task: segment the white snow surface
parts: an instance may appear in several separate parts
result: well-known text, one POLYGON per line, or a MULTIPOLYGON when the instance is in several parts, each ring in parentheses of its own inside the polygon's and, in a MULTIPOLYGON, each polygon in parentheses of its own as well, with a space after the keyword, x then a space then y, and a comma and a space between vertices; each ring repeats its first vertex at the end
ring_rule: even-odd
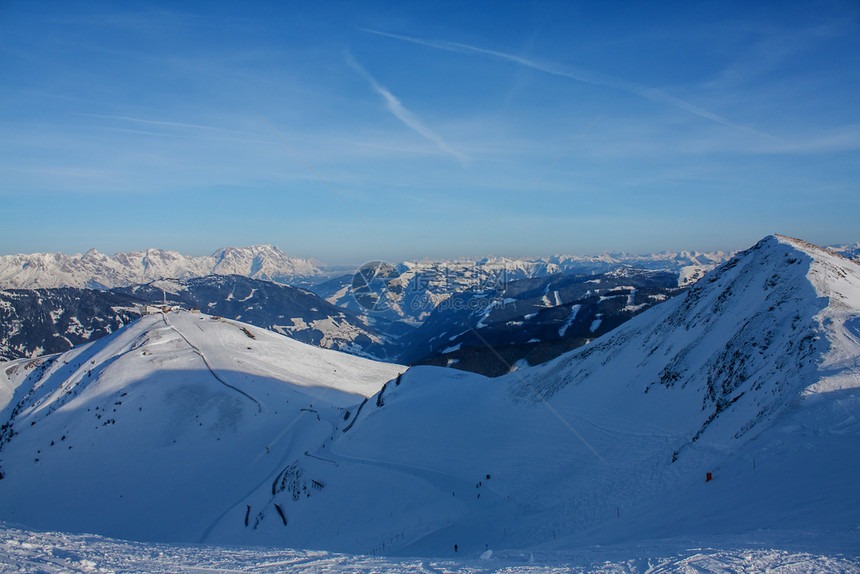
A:
POLYGON ((251 547, 230 547, 144 543, 118 540, 98 536, 32 531, 0 524, 0 573, 25 573, 58 574, 81 573, 172 574, 192 572, 279 574, 285 572, 301 574, 558 574, 562 573, 585 574, 730 573, 777 572, 782 574, 837 573, 860 572, 860 560, 831 549, 844 541, 830 540, 827 544, 831 551, 819 552, 804 549, 808 544, 803 535, 794 534, 789 539, 759 535, 749 539, 689 539, 665 540, 639 544, 634 547, 594 547, 566 553, 503 552, 488 550, 481 554, 458 558, 396 558, 371 555, 351 555, 320 551, 251 547), (780 548, 790 539, 800 549, 788 550, 780 548))
MULTIPOLYGON (((97 534, 134 540, 316 549, 322 552, 272 551, 295 571, 549 572, 856 571, 860 539, 860 319, 860 265, 797 240, 772 235, 701 279, 686 293, 640 314, 609 334, 552 361, 493 379, 451 369, 417 366, 398 376, 403 369, 313 348, 237 323, 180 313, 148 317, 104 339, 56 357, 3 364, 3 419, 16 415, 1 435, 0 518, 33 529, 97 534), (439 560, 371 559, 378 556, 436 556, 439 560), (530 554, 542 557, 538 565, 517 561, 530 554)), ((245 571, 203 547, 130 545, 130 554, 157 547, 177 563, 245 571)), ((33 541, 34 552, 53 541, 80 549, 83 538, 7 529, 7 539, 33 541)), ((261 549, 234 550, 240 565, 259 558, 261 549)), ((125 544, 97 538, 95 545, 125 544)))

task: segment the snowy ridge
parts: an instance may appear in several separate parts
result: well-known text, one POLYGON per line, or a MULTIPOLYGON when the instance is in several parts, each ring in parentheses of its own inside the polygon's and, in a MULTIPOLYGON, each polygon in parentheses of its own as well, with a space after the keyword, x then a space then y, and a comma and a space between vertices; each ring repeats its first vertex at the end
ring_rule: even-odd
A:
POLYGON ((183 255, 177 252, 158 249, 120 253, 110 257, 93 249, 84 254, 67 255, 60 253, 21 254, 0 256, 0 287, 7 289, 27 289, 60 287, 101 288, 123 287, 167 278, 184 279, 209 275, 242 275, 257 279, 286 283, 321 275, 322 271, 319 263, 313 260, 290 257, 276 247, 267 244, 243 248, 221 248, 210 256, 195 257, 183 255))

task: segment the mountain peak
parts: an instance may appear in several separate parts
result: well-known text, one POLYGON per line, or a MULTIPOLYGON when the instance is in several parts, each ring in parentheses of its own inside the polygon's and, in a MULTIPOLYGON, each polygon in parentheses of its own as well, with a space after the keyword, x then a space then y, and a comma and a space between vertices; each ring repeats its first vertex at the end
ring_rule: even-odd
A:
POLYGON ((83 260, 102 260, 107 257, 94 248, 90 248, 84 255, 80 257, 83 260))
POLYGON ((579 387, 584 380, 599 386, 617 387, 615 369, 601 367, 611 363, 631 366, 620 379, 643 394, 660 387, 689 389, 694 402, 699 402, 700 432, 719 427, 714 421, 726 411, 743 420, 728 436, 742 437, 781 410, 795 396, 827 377, 820 367, 831 362, 833 357, 858 356, 860 349, 851 333, 852 317, 860 316, 860 265, 802 240, 771 234, 705 276, 684 294, 645 312, 586 347, 572 352, 534 370, 528 384, 548 397, 565 388, 579 387))

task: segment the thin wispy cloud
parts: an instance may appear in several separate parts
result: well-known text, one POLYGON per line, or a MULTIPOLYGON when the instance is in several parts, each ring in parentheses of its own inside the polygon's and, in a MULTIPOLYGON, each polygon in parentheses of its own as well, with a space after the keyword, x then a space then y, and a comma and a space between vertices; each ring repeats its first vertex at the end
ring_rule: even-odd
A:
POLYGON ((756 22, 740 27, 720 28, 717 33, 726 36, 750 37, 749 46, 744 49, 742 55, 728 65, 705 85, 709 88, 719 90, 739 90, 745 84, 789 65, 792 60, 799 57, 820 45, 855 33, 851 24, 846 21, 836 21, 832 20, 807 29, 794 27, 782 27, 756 22))
POLYGON ((413 113, 409 110, 387 89, 378 83, 370 73, 355 60, 351 53, 346 52, 345 56, 348 64, 368 82, 371 86, 383 99, 388 110, 398 119, 408 127, 435 144, 440 151, 455 157, 464 163, 468 160, 468 157, 454 149, 437 134, 429 128, 413 113))
POLYGON ((373 34, 456 53, 485 55, 513 62, 529 68, 556 76, 568 78, 579 82, 622 90, 652 101, 673 106, 695 115, 719 124, 772 139, 777 139, 770 135, 750 127, 736 123, 718 114, 714 113, 655 88, 644 86, 610 75, 574 67, 562 66, 554 63, 525 58, 517 55, 456 42, 442 40, 418 38, 363 28, 362 31, 373 34))
POLYGON ((117 125, 96 125, 88 126, 89 128, 104 131, 149 136, 158 138, 189 139, 200 138, 202 134, 210 142, 216 139, 220 139, 238 144, 271 145, 281 145, 276 142, 255 137, 253 133, 217 126, 143 118, 127 116, 84 113, 78 113, 79 116, 109 120, 117 120, 117 125), (152 130, 122 127, 124 125, 139 125, 151 127, 152 130), (155 131, 159 128, 164 128, 163 130, 155 131))
POLYGON ((234 130, 213 126, 170 121, 146 119, 128 116, 81 113, 77 115, 95 118, 117 120, 128 122, 166 127, 215 131, 224 132, 234 132, 234 130))

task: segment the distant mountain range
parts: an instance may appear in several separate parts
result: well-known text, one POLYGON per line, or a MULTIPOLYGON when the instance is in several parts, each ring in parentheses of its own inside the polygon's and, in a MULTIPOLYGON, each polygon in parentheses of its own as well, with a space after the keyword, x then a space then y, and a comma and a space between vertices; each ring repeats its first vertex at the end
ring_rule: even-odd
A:
MULTIPOLYGON (((108 334, 139 316, 139 305, 166 301, 281 332, 304 342, 383 360, 442 362, 492 375, 506 373, 511 363, 527 357, 539 363, 581 344, 664 298, 677 284, 687 284, 729 256, 723 252, 705 253, 681 252, 649 255, 605 254, 598 256, 558 256, 530 259, 496 257, 472 260, 406 262, 390 266, 383 296, 385 305, 371 313, 354 298, 355 270, 323 265, 313 260, 290 257, 275 246, 265 245, 242 248, 224 248, 207 257, 193 257, 158 249, 115 254, 112 258, 93 250, 82 255, 42 254, 0 256, 0 360, 60 352, 108 334), (659 293, 636 304, 635 310, 604 304, 598 307, 567 298, 571 290, 553 288, 554 299, 534 298, 519 281, 565 283, 557 277, 588 274, 593 283, 607 282, 603 275, 631 265, 665 272, 659 293), (508 302, 503 308, 510 324, 527 322, 531 328, 515 330, 520 336, 506 339, 505 361, 496 361, 485 346, 464 346, 451 335, 464 317, 456 305, 474 297, 508 302), (560 332, 555 318, 569 316, 572 304, 581 308, 577 324, 560 332), (534 332, 537 321, 548 321, 539 340, 534 332), (599 312, 602 327, 588 330, 599 312), (324 300, 296 287, 308 286, 324 300), (442 336, 452 338, 451 344, 440 344, 442 336), (432 316, 429 327, 415 330, 432 316), (561 304, 559 312, 548 310, 561 304)), ((594 296, 606 290, 592 283, 594 296)), ((486 327, 476 318, 468 325, 486 327)))
POLYGON ((183 255, 177 252, 158 249, 120 253, 108 257, 93 249, 84 254, 43 253, 0 256, 0 289, 26 289, 68 287, 106 289, 147 283, 161 279, 187 279, 212 275, 238 275, 286 284, 299 284, 324 275, 321 264, 313 260, 291 257, 269 244, 242 248, 227 247, 219 249, 210 256, 195 257, 183 255))
MULTIPOLYGON (((385 292, 381 295, 384 303, 369 316, 370 320, 378 322, 400 321, 416 325, 423 323, 434 309, 455 295, 468 292, 496 291, 501 292, 517 281, 563 275, 600 275, 625 269, 668 272, 674 275, 673 287, 692 284, 706 272, 728 259, 732 254, 724 252, 701 253, 685 252, 644 255, 632 255, 620 253, 609 253, 598 256, 575 256, 569 255, 530 259, 504 258, 500 257, 468 260, 402 262, 388 267, 385 292)), ((352 294, 354 274, 346 274, 322 281, 309 288, 330 302, 360 314, 368 312, 352 294)))
MULTIPOLYGON (((209 256, 187 256, 175 251, 154 249, 105 255, 93 249, 84 254, 43 253, 0 256, 0 289, 26 289, 68 287, 106 289, 147 283, 161 279, 187 279, 212 275, 240 275, 252 278, 297 286, 306 286, 321 283, 333 277, 339 277, 335 283, 325 287, 326 297, 331 296, 350 282, 355 269, 346 269, 342 266, 327 266, 315 260, 292 257, 270 244, 242 248, 228 247, 219 249, 209 256)), ((509 280, 565 273, 603 273, 622 266, 679 272, 684 284, 727 259, 731 253, 720 252, 704 253, 682 251, 642 255, 611 253, 595 256, 560 255, 543 258, 511 258, 499 257, 445 261, 402 262, 398 267, 401 278, 406 283, 416 275, 434 269, 451 270, 454 275, 470 270, 497 274, 503 270, 509 280)))
MULTIPOLYGON (((257 245, 248 247, 227 247, 218 249, 211 256, 187 256, 176 251, 153 249, 119 253, 109 256, 92 249, 84 254, 42 253, 7 255, 0 256, 0 289, 26 289, 68 287, 106 289, 142 284, 161 279, 187 279, 212 275, 237 275, 296 286, 318 286, 319 293, 326 298, 342 299, 338 292, 348 286, 357 267, 327 265, 312 259, 292 257, 273 245, 257 245)), ((404 287, 417 276, 434 273, 455 284, 453 291, 465 290, 475 273, 496 277, 503 271, 508 280, 563 274, 592 274, 605 273, 622 267, 677 272, 681 285, 692 283, 704 273, 730 258, 731 252, 667 251, 640 255, 617 252, 594 255, 559 255, 531 258, 493 257, 474 259, 406 261, 395 265, 399 281, 404 287)), ((831 250, 853 259, 860 257, 860 242, 831 246, 831 250)), ((407 309, 400 309, 401 317, 410 313, 407 309)))

